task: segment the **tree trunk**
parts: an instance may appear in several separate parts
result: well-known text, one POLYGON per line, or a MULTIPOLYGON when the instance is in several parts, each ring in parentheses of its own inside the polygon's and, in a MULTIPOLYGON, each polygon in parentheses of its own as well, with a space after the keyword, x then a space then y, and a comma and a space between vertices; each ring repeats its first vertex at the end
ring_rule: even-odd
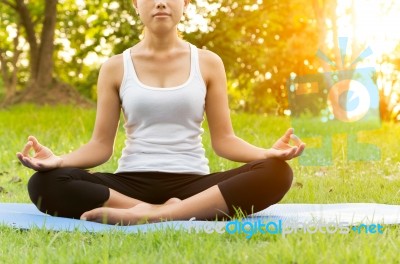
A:
POLYGON ((46 0, 45 13, 43 24, 43 28, 41 33, 41 37, 39 51, 39 59, 36 66, 36 82, 39 87, 43 87, 45 89, 51 84, 54 64, 53 62, 54 44, 54 39, 56 22, 57 6, 58 0, 46 0))
POLYGON ((27 89, 46 89, 51 84, 54 64, 53 61, 54 41, 57 13, 57 6, 58 0, 46 0, 45 3, 44 17, 42 30, 40 36, 40 43, 37 39, 34 28, 35 26, 28 9, 23 0, 16 0, 16 10, 19 15, 21 23, 26 32, 27 38, 30 48, 30 77, 27 89))
POLYGON ((37 39, 35 33, 34 26, 35 26, 30 13, 26 5, 23 0, 16 0, 15 11, 17 12, 21 25, 25 30, 27 42, 29 43, 30 65, 30 78, 35 78, 37 70, 36 68, 39 55, 38 52, 38 44, 37 39))
POLYGON ((54 42, 56 25, 58 0, 41 0, 45 6, 41 28, 41 32, 35 32, 36 26, 28 5, 26 0, 0 0, 0 3, 4 4, 15 10, 18 19, 17 28, 23 30, 25 39, 29 45, 29 78, 27 83, 25 89, 20 92, 16 92, 17 80, 18 80, 17 67, 18 58, 22 50, 18 50, 18 43, 14 42, 14 56, 11 60, 5 56, 0 56, 1 68, 1 73, 8 89, 6 93, 6 99, 2 102, 2 106, 23 102, 28 102, 38 104, 78 104, 82 106, 93 106, 92 102, 84 98, 72 87, 67 84, 59 82, 53 75, 54 65, 53 59, 54 49, 54 42))

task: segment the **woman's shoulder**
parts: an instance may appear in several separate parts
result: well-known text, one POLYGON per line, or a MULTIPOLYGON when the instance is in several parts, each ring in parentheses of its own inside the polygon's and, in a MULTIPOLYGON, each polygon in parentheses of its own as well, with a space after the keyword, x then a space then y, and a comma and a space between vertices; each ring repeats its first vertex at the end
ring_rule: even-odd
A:
POLYGON ((102 68, 105 68, 111 70, 119 69, 117 68, 123 66, 123 55, 122 53, 120 54, 114 55, 109 58, 102 64, 102 68))
POLYGON ((105 61, 102 65, 100 69, 100 76, 104 75, 108 79, 112 82, 115 87, 119 87, 122 81, 124 72, 123 54, 118 54, 112 56, 105 61))
POLYGON ((206 49, 202 49, 198 48, 199 60, 200 67, 204 78, 212 77, 213 75, 214 70, 219 69, 224 69, 224 65, 222 60, 220 56, 217 54, 211 51, 206 49))
POLYGON ((204 81, 207 87, 210 83, 214 83, 218 80, 225 78, 225 69, 224 64, 220 56, 214 52, 207 49, 204 49, 198 48, 199 60, 199 64, 201 73, 204 81))
POLYGON ((222 60, 218 54, 214 53, 214 52, 207 49, 203 49, 199 48, 198 47, 199 59, 209 63, 218 63, 222 62, 222 60))

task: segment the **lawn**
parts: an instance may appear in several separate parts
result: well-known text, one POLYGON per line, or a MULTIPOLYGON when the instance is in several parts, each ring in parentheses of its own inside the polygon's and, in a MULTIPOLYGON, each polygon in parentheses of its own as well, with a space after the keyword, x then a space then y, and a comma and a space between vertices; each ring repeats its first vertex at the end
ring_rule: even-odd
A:
MULTIPOLYGON (((39 229, 24 231, 0 226, 0 263, 247 263, 399 263, 400 241, 400 226, 384 226, 384 234, 370 234, 350 232, 349 234, 310 234, 298 233, 285 236, 277 235, 256 234, 250 239, 246 239, 244 234, 211 234, 169 230, 146 233, 132 234, 113 232, 95 234, 76 232, 51 232, 39 229)), ((400 142, 398 138, 400 131, 400 124, 383 123, 380 128, 359 133, 361 141, 376 145, 381 151, 380 159, 375 161, 352 162, 347 160, 346 149, 346 134, 337 134, 333 136, 333 164, 329 166, 302 166, 297 159, 289 162, 293 168, 295 175, 293 186, 281 203, 334 203, 357 202, 400 204, 400 142)), ((57 154, 69 152, 89 140, 95 115, 95 110, 61 106, 53 108, 26 105, 0 110, 0 202, 30 202, 26 189, 26 185, 32 171, 20 165, 14 154, 22 148, 28 135, 34 135, 45 145, 49 147, 57 154)), ((291 124, 289 118, 268 116, 259 116, 244 114, 232 114, 232 119, 237 135, 258 146, 269 147, 291 124)), ((217 157, 211 150, 209 136, 206 131, 203 138, 212 171, 224 170, 240 165, 217 157)), ((121 124, 117 138, 114 156, 105 164, 95 169, 99 171, 114 171, 124 142, 124 132, 121 124)), ((311 146, 315 145, 312 140, 304 139, 311 146)))

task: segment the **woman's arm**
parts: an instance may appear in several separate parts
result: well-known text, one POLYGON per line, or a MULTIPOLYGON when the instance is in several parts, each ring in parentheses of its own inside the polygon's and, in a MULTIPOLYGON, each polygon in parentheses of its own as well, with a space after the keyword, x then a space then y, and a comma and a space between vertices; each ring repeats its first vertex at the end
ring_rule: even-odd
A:
POLYGON ((228 102, 227 91, 227 84, 225 70, 222 60, 215 54, 209 51, 200 50, 200 65, 203 77, 206 83, 207 89, 206 104, 205 109, 211 137, 212 146, 217 155, 233 161, 242 162, 250 162, 256 160, 272 157, 276 157, 284 159, 291 159, 301 154, 305 146, 298 138, 293 135, 293 129, 289 129, 282 138, 281 138, 269 149, 260 148, 251 144, 236 136, 232 127, 228 102), (294 139, 295 146, 288 145, 290 139, 294 139))
POLYGON ((75 151, 65 155, 61 156, 62 160, 61 167, 72 167, 87 168, 97 166, 107 161, 113 153, 114 142, 119 122, 120 113, 121 105, 120 107, 119 88, 122 80, 123 72, 123 64, 121 55, 118 55, 111 58, 103 64, 100 70, 97 86, 97 107, 95 124, 92 136, 89 142, 75 151))
POLYGON ((100 70, 97 86, 98 93, 97 100, 97 109, 95 125, 92 136, 89 142, 76 150, 68 154, 60 156, 54 155, 51 150, 39 143, 34 137, 30 136, 26 145, 21 153, 17 153, 17 156, 24 165, 35 170, 47 170, 59 167, 69 167, 88 168, 97 166, 107 161, 111 156, 113 152, 114 142, 119 121, 120 111, 120 102, 118 90, 123 76, 123 64, 121 54, 111 58, 103 64, 100 70), (35 154, 32 158, 29 155, 30 148, 34 150, 35 154))

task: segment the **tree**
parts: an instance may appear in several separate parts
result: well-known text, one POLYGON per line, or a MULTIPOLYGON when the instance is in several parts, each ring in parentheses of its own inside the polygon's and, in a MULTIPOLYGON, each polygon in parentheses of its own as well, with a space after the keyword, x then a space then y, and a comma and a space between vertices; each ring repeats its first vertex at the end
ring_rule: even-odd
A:
POLYGON ((84 61, 91 56, 99 57, 98 61, 117 53, 131 45, 138 37, 141 31, 141 26, 136 27, 138 21, 132 15, 132 5, 130 0, 116 1, 97 0, 87 1, 61 0, 32 1, 28 2, 21 0, 0 0, 1 11, 0 44, 0 58, 2 77, 6 92, 5 103, 12 103, 24 101, 29 101, 37 103, 54 103, 85 102, 76 90, 80 91, 89 96, 93 94, 93 90, 96 82, 99 64, 89 65, 84 61), (12 39, 9 38, 10 32, 16 36, 12 39))
POLYGON ((209 1, 209 3, 220 4, 215 14, 209 15, 209 23, 210 31, 202 33, 196 32, 186 35, 189 40, 201 47, 205 47, 215 52, 221 56, 225 64, 229 82, 229 92, 232 109, 263 113, 276 113, 281 114, 288 106, 286 81, 294 73, 300 74, 305 69, 304 61, 308 60, 311 64, 315 59, 315 53, 317 49, 317 35, 313 18, 312 7, 299 0, 244 1, 229 0, 209 1))
MULTIPOLYGON (((57 16, 57 6, 58 0, 49 0, 45 1, 44 10, 40 10, 41 6, 37 2, 28 4, 21 0, 1 0, 0 2, 4 5, 8 6, 14 12, 17 17, 16 25, 17 31, 16 37, 14 39, 14 56, 13 61, 17 60, 21 52, 18 48, 20 33, 20 29, 23 29, 24 35, 29 47, 29 78, 27 91, 30 96, 50 86, 52 82, 52 78, 53 68, 54 34, 57 16), (38 21, 38 16, 34 13, 38 11, 44 15, 40 27, 38 21), (33 11, 28 10, 30 7, 33 11)), ((16 82, 11 82, 11 88, 8 89, 6 100, 11 100, 15 94, 16 90, 14 86, 16 82)), ((5 56, 2 54, 2 66, 6 61, 5 56)))
POLYGON ((90 98, 95 98, 96 90, 97 77, 100 65, 106 59, 115 54, 119 54, 124 50, 139 41, 139 36, 144 28, 134 14, 131 0, 116 1, 100 0, 83 1, 78 5, 75 0, 69 0, 64 3, 67 7, 63 10, 59 12, 59 21, 57 27, 57 39, 56 50, 58 57, 55 61, 56 65, 55 72, 56 76, 62 81, 70 84, 83 94, 90 98), (63 54, 68 54, 68 56, 60 56, 63 54))

